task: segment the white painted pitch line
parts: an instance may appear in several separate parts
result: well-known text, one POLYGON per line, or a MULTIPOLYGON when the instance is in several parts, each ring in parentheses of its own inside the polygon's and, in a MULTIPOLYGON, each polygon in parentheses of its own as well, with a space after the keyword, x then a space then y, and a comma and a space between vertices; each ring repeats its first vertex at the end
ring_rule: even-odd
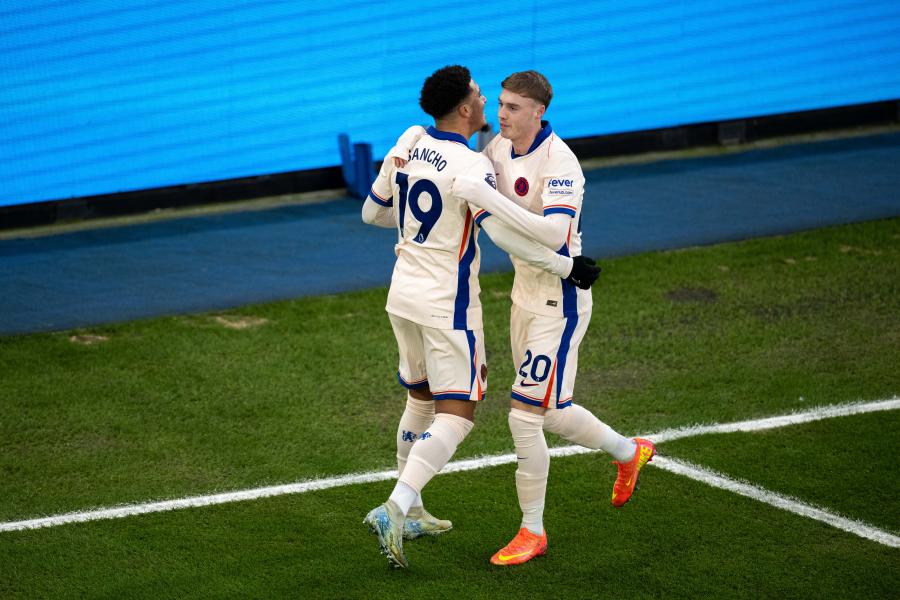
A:
POLYGON ((900 409, 900 397, 896 396, 890 399, 880 401, 853 403, 816 407, 809 410, 780 416, 724 424, 704 425, 697 425, 681 428, 664 430, 649 437, 655 442, 661 443, 678 439, 713 433, 751 432, 807 423, 820 420, 859 414, 900 409))
MULTIPOLYGON (((200 507, 291 494, 297 494, 357 484, 371 483, 396 479, 397 470, 383 471, 341 476, 296 483, 178 499, 98 509, 18 521, 0 523, 0 532, 18 531, 50 527, 68 524, 110 519, 188 508, 200 507)), ((699 425, 677 429, 665 430, 656 434, 642 435, 660 443, 676 439, 714 433, 722 433, 738 431, 754 431, 803 423, 824 419, 873 412, 900 409, 900 396, 888 400, 817 407, 803 412, 798 412, 787 415, 727 424, 699 425)), ((452 462, 447 464, 440 473, 460 472, 514 463, 517 459, 513 453, 452 462)), ((578 446, 556 447, 550 450, 551 456, 557 457, 579 455, 598 451, 578 446)))
POLYGON ((371 483, 396 479, 398 474, 396 470, 390 470, 329 478, 232 492, 139 504, 126 505, 81 512, 76 512, 21 521, 0 523, 0 532, 43 528, 67 524, 110 519, 189 508, 208 506, 292 494, 297 494, 357 484, 371 483))
POLYGON ((900 548, 900 537, 859 521, 853 520, 803 502, 795 498, 770 491, 743 481, 735 480, 709 469, 686 462, 660 456, 655 456, 651 464, 670 472, 705 483, 711 486, 732 492, 795 514, 822 522, 842 530, 893 548, 900 548))

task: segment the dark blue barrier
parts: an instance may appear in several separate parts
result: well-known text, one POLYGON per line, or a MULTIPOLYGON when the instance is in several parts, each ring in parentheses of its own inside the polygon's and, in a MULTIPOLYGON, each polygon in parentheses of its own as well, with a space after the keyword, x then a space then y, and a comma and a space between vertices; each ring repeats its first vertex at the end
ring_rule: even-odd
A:
POLYGON ((369 190, 376 177, 373 160, 372 145, 368 143, 354 143, 351 151, 349 136, 343 133, 338 136, 339 149, 342 165, 342 173, 350 195, 356 198, 363 199, 367 196, 369 190))

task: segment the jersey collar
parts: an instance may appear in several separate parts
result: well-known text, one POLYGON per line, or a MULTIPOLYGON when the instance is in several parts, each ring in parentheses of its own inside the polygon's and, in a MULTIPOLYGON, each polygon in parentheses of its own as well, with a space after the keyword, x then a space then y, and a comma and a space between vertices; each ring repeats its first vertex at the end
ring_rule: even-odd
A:
POLYGON ((542 127, 536 136, 534 141, 528 150, 524 155, 517 155, 513 146, 511 149, 511 157, 514 159, 529 154, 535 150, 549 137, 552 132, 552 129, 548 121, 542 121, 541 122, 542 127))
POLYGON ((426 131, 428 135, 436 139, 457 142, 469 147, 467 139, 460 134, 451 132, 447 132, 439 130, 432 126, 429 126, 426 131))

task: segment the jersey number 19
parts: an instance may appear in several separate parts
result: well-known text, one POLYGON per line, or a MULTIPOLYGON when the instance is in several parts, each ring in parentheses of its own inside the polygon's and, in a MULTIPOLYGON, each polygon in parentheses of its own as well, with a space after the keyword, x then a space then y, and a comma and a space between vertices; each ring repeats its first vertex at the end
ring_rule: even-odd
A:
POLYGON ((413 241, 420 244, 424 243, 442 213, 442 198, 436 185, 428 179, 418 179, 410 188, 407 173, 396 172, 395 180, 399 187, 399 226, 401 236, 405 237, 404 232, 405 216, 407 204, 411 213, 420 224, 418 231, 411 232, 410 236, 413 241), (419 197, 426 192, 431 196, 431 206, 426 212, 419 206, 419 197))

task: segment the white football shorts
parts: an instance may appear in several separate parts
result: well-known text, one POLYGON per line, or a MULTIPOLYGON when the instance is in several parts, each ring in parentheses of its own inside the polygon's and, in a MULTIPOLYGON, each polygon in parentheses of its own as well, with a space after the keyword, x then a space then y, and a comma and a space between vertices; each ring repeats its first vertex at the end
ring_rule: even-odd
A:
POLYGON ((511 389, 511 398, 527 404, 547 408, 565 408, 571 404, 576 376, 579 346, 585 335, 591 316, 591 312, 569 317, 552 317, 535 314, 513 304, 511 312, 510 327, 512 354, 517 373, 511 389))
POLYGON ((437 329, 424 326, 389 313, 390 321, 397 341, 399 352, 398 380, 405 388, 414 389, 429 386, 434 400, 465 400, 478 401, 483 399, 487 386, 487 370, 484 347, 483 330, 465 330, 437 329))

